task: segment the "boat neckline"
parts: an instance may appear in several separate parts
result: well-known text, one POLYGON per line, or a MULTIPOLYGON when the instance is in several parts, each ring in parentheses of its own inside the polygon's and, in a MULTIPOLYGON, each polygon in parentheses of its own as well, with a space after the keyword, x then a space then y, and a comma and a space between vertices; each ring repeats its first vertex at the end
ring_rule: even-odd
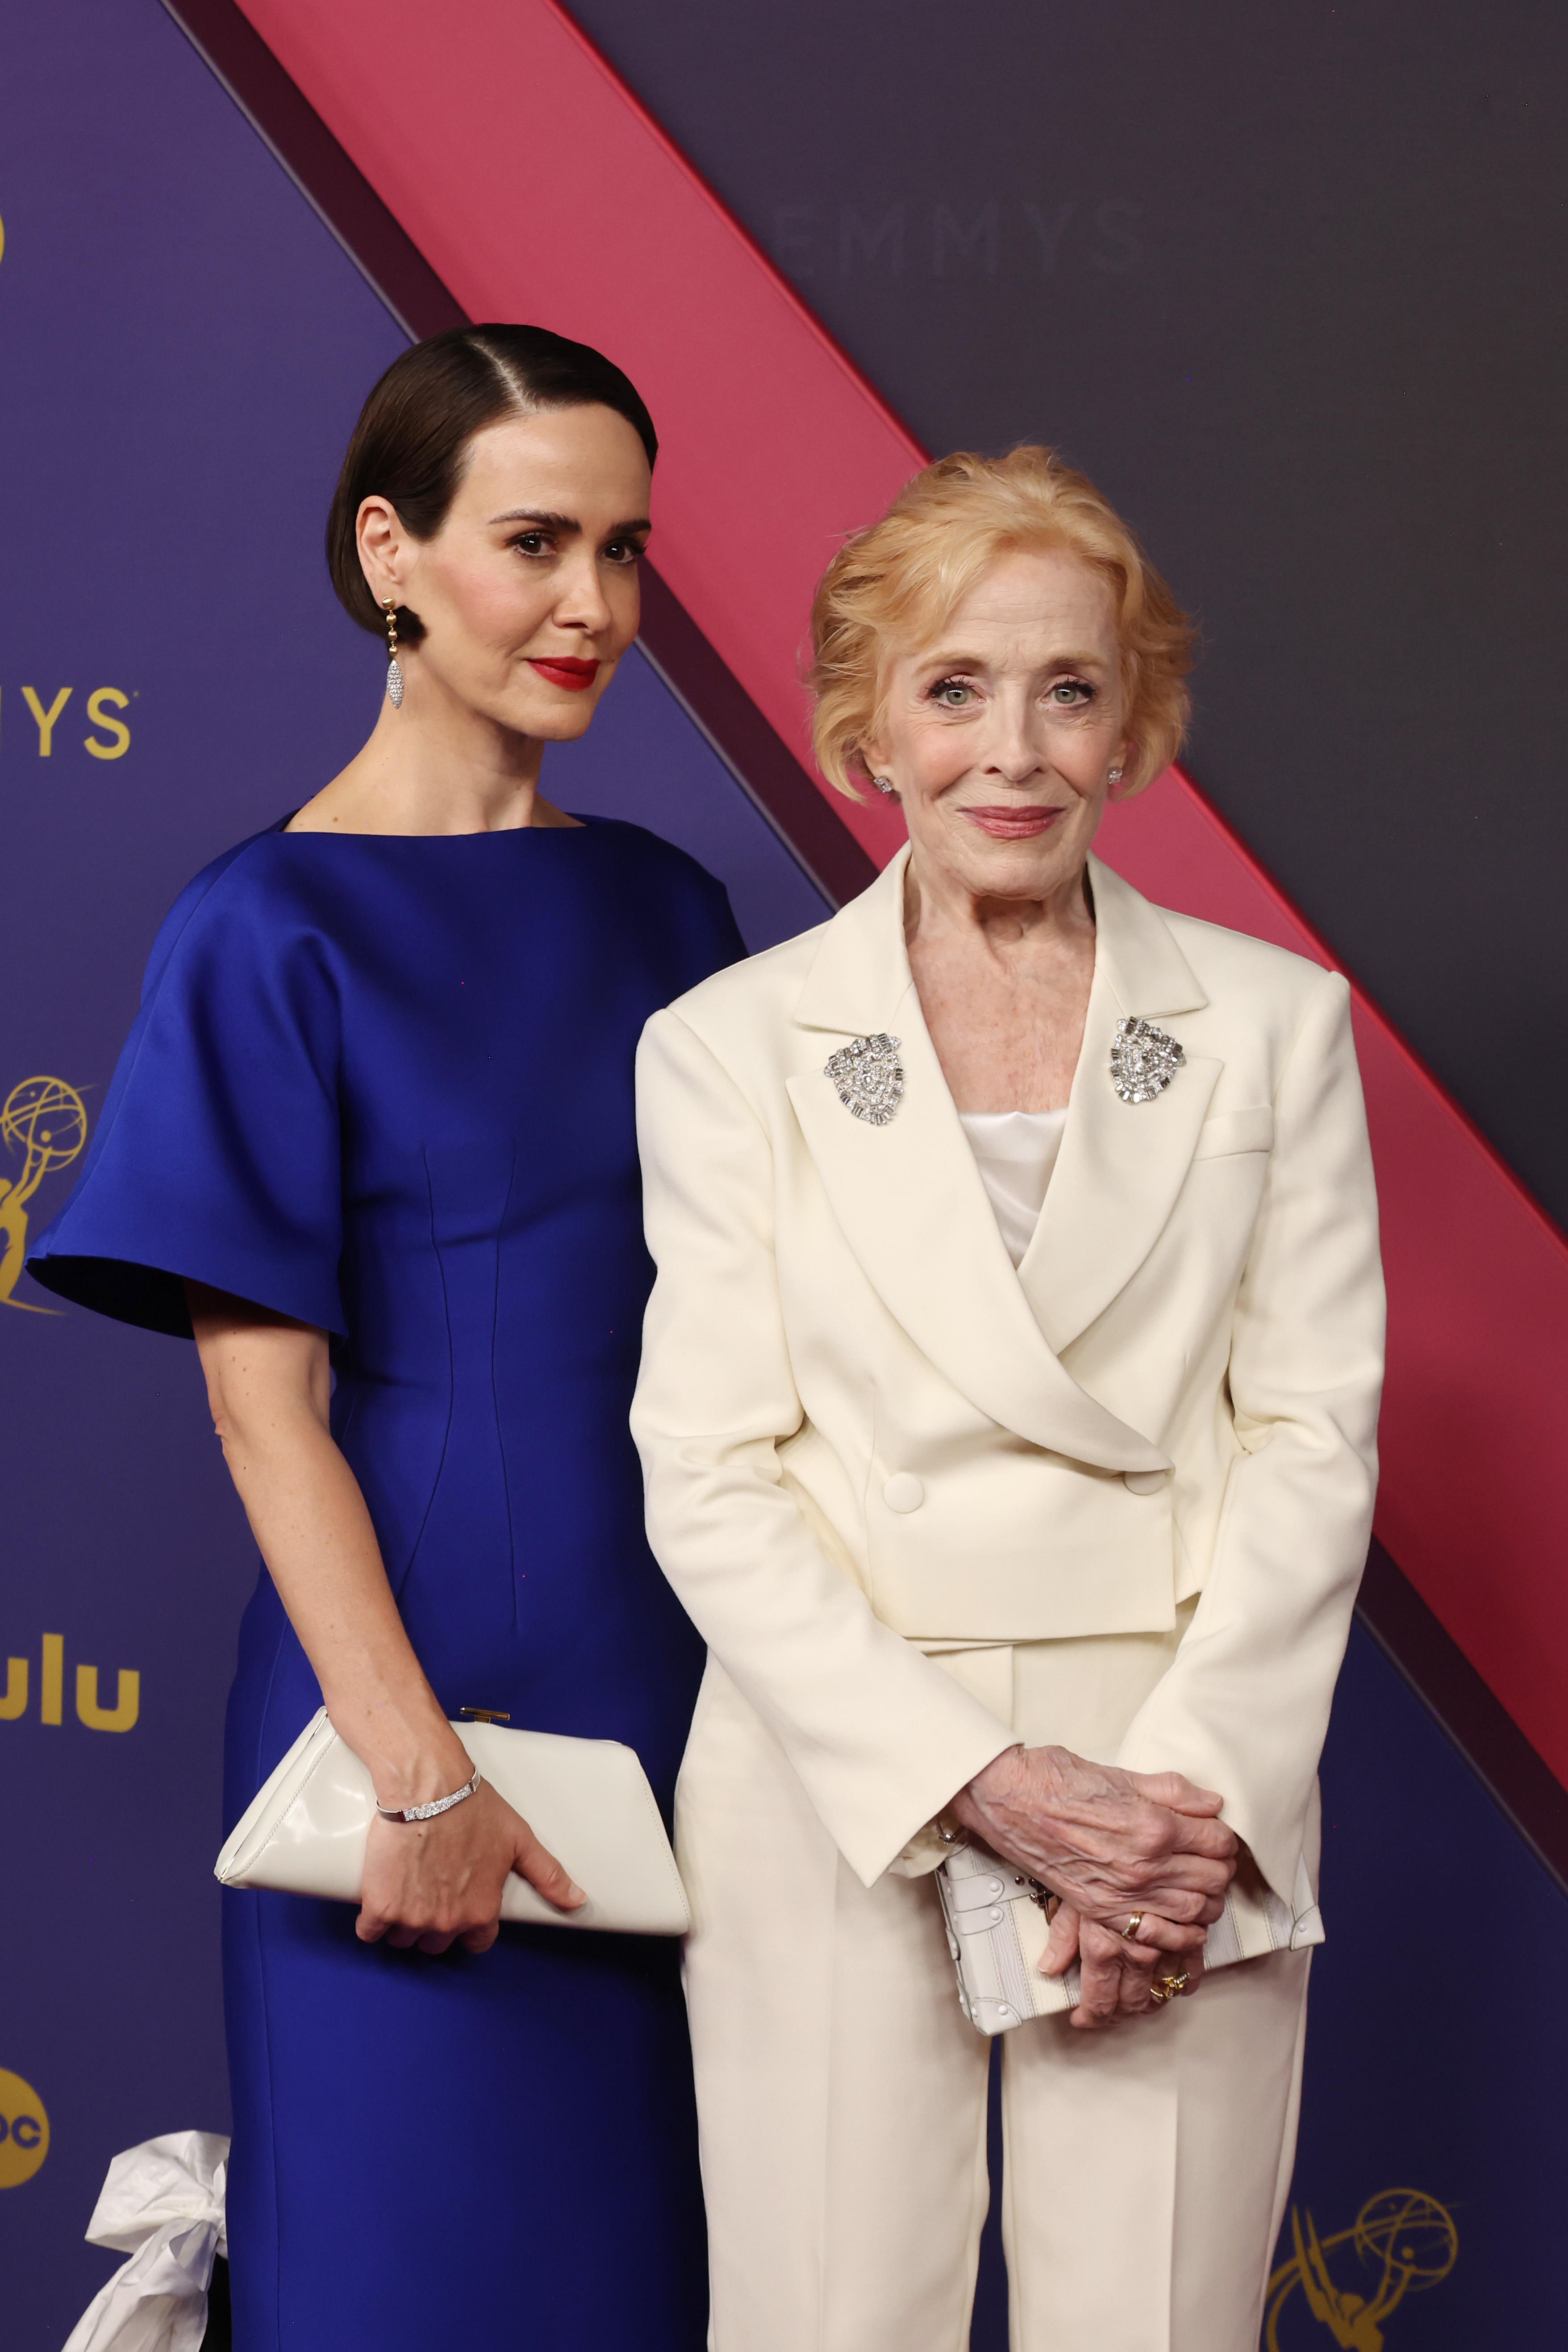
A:
POLYGON ((410 842, 450 842, 504 839, 516 836, 536 838, 550 835, 566 835, 576 831, 590 832, 621 821, 564 811, 576 821, 569 826, 526 826, 479 829, 457 833, 376 833, 313 828, 294 833, 288 830, 298 813, 296 809, 267 829, 271 835, 293 841, 334 839, 342 841, 410 842))

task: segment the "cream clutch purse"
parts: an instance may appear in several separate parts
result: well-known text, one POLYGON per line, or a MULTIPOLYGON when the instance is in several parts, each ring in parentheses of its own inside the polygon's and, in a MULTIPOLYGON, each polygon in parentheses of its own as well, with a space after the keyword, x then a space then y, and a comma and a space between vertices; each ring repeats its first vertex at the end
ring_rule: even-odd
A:
MULTIPOLYGON (((1047 1977, 1039 1971, 1049 1932, 1047 1915, 1035 1882, 980 1844, 966 1844, 949 1854, 936 1872, 963 2014, 982 2032, 992 2036, 1039 2017, 1066 2011, 1079 2005, 1079 1970, 1076 1963, 1061 1977, 1047 1977)), ((1302 1906, 1294 1913, 1246 1864, 1226 1895, 1225 1913, 1208 1930, 1203 1958, 1204 1972, 1279 1950, 1300 1948, 1323 1941, 1322 1921, 1304 1874, 1297 1892, 1302 1906)))
MULTIPOLYGON (((682 1936, 691 1924, 686 1895, 652 1791, 636 1752, 621 1743, 525 1731, 483 1721, 454 1724, 472 1762, 587 1894, 585 1905, 572 1912, 559 1911, 514 1872, 506 1882, 500 1910, 502 1921, 650 1935, 682 1936)), ((335 1732, 323 1706, 298 1738, 253 1801, 220 1853, 214 1873, 226 1886, 275 1890, 357 1904, 375 1796, 369 1770, 335 1732)))

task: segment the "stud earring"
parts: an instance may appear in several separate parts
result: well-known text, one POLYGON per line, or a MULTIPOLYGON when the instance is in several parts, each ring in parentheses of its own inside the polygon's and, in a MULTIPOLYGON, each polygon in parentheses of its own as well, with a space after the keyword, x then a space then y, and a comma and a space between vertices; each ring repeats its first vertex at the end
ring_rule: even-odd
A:
POLYGON ((1113 784, 1120 782, 1122 778, 1123 771, 1121 766, 1110 768, 1108 782, 1113 784))
POLYGON ((395 709, 400 708, 404 694, 404 678, 397 658, 397 645, 396 606, 395 599, 388 597, 384 602, 387 639, 388 663, 385 688, 387 698, 395 709))
POLYGON ((885 796, 897 799, 899 796, 891 782, 887 777, 873 777, 871 781, 876 790, 885 796))

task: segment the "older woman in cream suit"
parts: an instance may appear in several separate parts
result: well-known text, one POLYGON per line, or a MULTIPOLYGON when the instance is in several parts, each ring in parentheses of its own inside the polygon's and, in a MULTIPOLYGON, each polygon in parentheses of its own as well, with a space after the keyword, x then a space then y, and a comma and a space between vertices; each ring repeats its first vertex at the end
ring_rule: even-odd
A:
POLYGON ((1317 1870, 1316 1768, 1371 1525, 1383 1315, 1373 1182, 1343 980, 1272 947, 1153 907, 1089 853, 1106 796, 1155 774, 1181 739, 1187 628, 1136 541, 1091 487, 1040 449, 932 466, 829 567, 813 611, 818 758, 831 779, 898 795, 910 842, 864 896, 819 929, 707 982, 648 1024, 638 1079, 649 1236, 658 1268, 636 1414, 653 1547, 711 1652, 678 1797, 679 1845, 695 1910, 688 1969, 711 2241, 715 2352, 963 2352, 984 2206, 987 2042, 961 2014, 931 1868, 960 1840, 981 1842, 1057 1897, 1045 1969, 1082 1971, 1079 2008, 1005 2033, 1004 2221, 1016 2352, 1252 2352, 1292 2148, 1317 1870), (1269 1955, 1202 1974, 1201 1949, 1230 1892, 1269 1922, 1269 1955))

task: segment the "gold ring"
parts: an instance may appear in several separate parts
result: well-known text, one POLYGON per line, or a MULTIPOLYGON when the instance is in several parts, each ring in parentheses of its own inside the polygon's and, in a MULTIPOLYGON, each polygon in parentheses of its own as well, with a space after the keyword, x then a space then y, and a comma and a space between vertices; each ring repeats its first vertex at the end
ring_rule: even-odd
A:
POLYGON ((1152 1981, 1150 1989, 1152 1997, 1156 2003, 1163 2004, 1173 1998, 1187 1991, 1191 1983, 1190 1973, 1184 1969, 1165 1975, 1152 1981))
POLYGON ((1131 1940, 1135 1937, 1142 1925, 1143 1916, 1142 1912, 1135 1911, 1131 1914, 1128 1925, 1121 1933, 1123 1940, 1131 1940))

